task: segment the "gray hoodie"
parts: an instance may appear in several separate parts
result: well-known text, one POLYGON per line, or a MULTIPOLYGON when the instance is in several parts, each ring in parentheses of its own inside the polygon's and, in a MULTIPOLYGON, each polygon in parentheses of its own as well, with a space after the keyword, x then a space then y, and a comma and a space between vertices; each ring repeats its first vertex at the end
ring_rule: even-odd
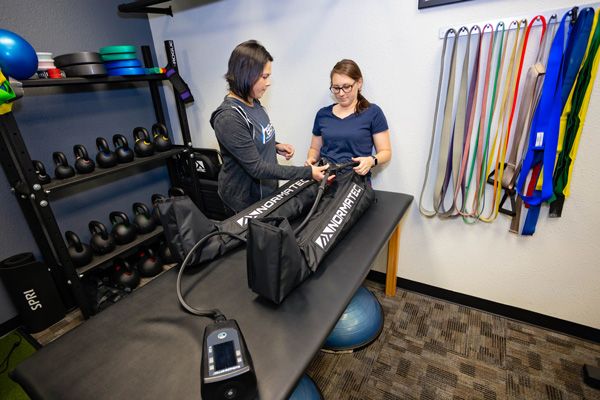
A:
POLYGON ((210 123, 215 132, 223 159, 223 165, 219 174, 218 183, 219 195, 226 205, 236 212, 240 211, 274 192, 278 187, 278 179, 291 179, 312 178, 311 167, 282 166, 277 163, 275 131, 266 112, 258 100, 253 101, 255 106, 251 107, 236 99, 226 96, 223 102, 211 115, 210 123))

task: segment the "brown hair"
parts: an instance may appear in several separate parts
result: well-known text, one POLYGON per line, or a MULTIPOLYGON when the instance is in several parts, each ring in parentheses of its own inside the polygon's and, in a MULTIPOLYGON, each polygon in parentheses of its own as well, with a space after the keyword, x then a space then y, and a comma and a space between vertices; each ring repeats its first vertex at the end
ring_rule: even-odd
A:
MULTIPOLYGON (((343 59, 335 64, 330 74, 330 81, 335 73, 348 76, 356 81, 362 80, 362 74, 360 69, 356 62, 352 60, 348 59, 343 59)), ((359 113, 363 111, 368 108, 370 104, 368 100, 362 95, 359 89, 357 96, 357 103, 355 112, 359 113)))
POLYGON ((236 46, 231 55, 228 64, 228 69, 225 78, 229 86, 229 90, 238 96, 246 100, 249 98, 253 86, 260 77, 267 62, 273 61, 273 57, 260 43, 255 40, 248 40, 236 46))

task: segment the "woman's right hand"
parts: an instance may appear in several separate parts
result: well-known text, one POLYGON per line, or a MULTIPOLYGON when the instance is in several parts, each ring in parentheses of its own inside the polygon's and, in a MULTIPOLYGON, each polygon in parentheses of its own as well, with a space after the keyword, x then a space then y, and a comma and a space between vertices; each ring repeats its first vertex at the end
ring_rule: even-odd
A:
POLYGON ((318 161, 318 160, 311 157, 309 157, 304 163, 305 166, 311 166, 317 163, 318 161))
POLYGON ((329 167, 328 163, 327 165, 321 166, 311 165, 312 173, 312 178, 318 182, 319 182, 324 178, 325 172, 329 167))

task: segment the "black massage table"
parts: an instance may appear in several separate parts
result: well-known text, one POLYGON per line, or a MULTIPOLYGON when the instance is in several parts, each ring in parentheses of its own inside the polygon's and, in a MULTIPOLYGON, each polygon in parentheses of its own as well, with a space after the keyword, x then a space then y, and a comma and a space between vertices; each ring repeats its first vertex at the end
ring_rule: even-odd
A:
MULTIPOLYGON (((316 273, 299 286, 278 306, 260 298, 247 287, 245 247, 238 249, 204 266, 189 268, 183 280, 183 291, 189 304, 199 308, 217 307, 230 319, 235 319, 242 330, 253 359, 261 399, 284 399, 288 397, 310 362, 325 340, 357 289, 361 285, 378 253, 390 237, 391 262, 388 266, 388 292, 395 290, 397 249, 400 221, 413 199, 410 195, 376 191, 377 200, 323 261, 316 273)), ((80 400, 123 399, 200 400, 200 366, 203 329, 211 320, 195 316, 183 311, 177 300, 175 287, 177 268, 173 268, 122 300, 40 350, 17 367, 12 376, 33 399, 80 400)))

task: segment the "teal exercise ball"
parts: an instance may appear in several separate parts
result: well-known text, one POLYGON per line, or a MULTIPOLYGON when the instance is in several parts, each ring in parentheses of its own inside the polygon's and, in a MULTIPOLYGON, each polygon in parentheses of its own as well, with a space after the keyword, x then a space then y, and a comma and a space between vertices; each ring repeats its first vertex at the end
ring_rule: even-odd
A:
POLYGON ((0 68, 5 76, 10 76, 19 80, 27 79, 33 75, 37 70, 38 64, 38 59, 34 48, 23 38, 17 34, 8 30, 0 29, 0 68))
POLYGON ((364 287, 360 287, 354 295, 349 304, 325 342, 323 349, 327 351, 346 351, 355 350, 371 343, 378 337, 382 330, 384 319, 382 307, 375 296, 368 290, 364 287))
POLYGON ((304 374, 295 388, 292 394, 288 400, 322 400, 323 398, 319 389, 315 383, 308 375, 304 374))

